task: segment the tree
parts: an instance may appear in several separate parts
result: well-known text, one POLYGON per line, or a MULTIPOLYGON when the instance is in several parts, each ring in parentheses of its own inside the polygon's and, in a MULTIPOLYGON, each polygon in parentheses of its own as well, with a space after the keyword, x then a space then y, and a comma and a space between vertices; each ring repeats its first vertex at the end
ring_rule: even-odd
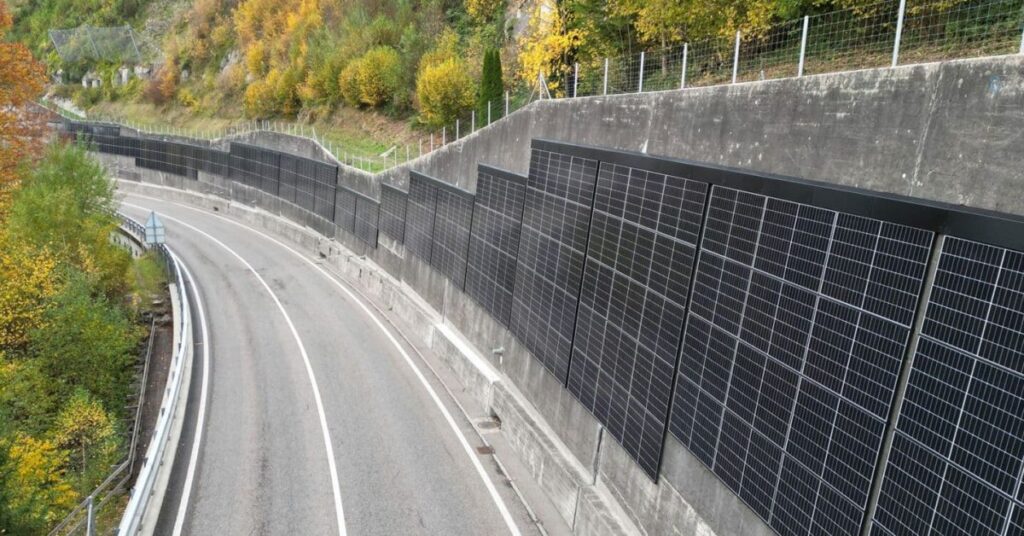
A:
POLYGON ((562 10, 563 6, 555 0, 540 0, 536 5, 530 17, 527 30, 519 39, 519 63, 518 76, 522 82, 529 86, 536 86, 540 74, 547 79, 549 89, 557 89, 557 80, 562 73, 557 71, 567 68, 571 56, 586 37, 583 29, 567 27, 567 16, 562 10))
POLYGON ((496 48, 490 48, 485 51, 478 100, 478 116, 481 122, 485 121, 488 116, 488 108, 490 103, 492 120, 499 118, 503 113, 504 109, 502 102, 504 91, 500 53, 496 48))
POLYGON ((356 77, 359 88, 359 101, 371 107, 377 107, 391 101, 401 82, 401 61, 397 51, 389 46, 380 46, 372 49, 365 54, 358 63, 356 77))
POLYGON ((6 496, 5 508, 11 524, 10 530, 12 534, 45 532, 74 506, 78 497, 70 484, 66 481, 64 468, 67 461, 67 453, 57 448, 51 441, 38 439, 18 433, 11 441, 0 441, 0 450, 6 450, 6 461, 0 468, 0 484, 4 489, 1 493, 6 496))
POLYGON ((19 168, 25 160, 38 154, 42 146, 42 130, 44 126, 38 115, 29 109, 42 93, 46 81, 44 66, 35 60, 27 47, 19 43, 7 43, 5 37, 12 24, 12 17, 8 11, 7 2, 0 2, 0 79, 0 218, 5 213, 12 192, 20 179, 19 168))
POLYGON ((68 401, 57 417, 54 427, 53 437, 57 447, 68 452, 70 456, 69 467, 80 474, 80 482, 86 487, 80 491, 87 494, 97 479, 101 479, 109 470, 110 465, 116 462, 118 445, 118 440, 112 418, 104 409, 102 404, 83 390, 78 390, 68 401))
POLYGON ((42 327, 44 314, 56 289, 54 269, 56 265, 55 259, 47 252, 10 239, 8 232, 0 231, 0 349, 16 350, 22 348, 28 341, 28 336, 31 331, 42 327))
POLYGON ((434 127, 439 127, 450 124, 474 105, 474 83, 463 62, 452 57, 438 64, 425 67, 417 81, 417 92, 419 100, 421 117, 424 123, 434 127))

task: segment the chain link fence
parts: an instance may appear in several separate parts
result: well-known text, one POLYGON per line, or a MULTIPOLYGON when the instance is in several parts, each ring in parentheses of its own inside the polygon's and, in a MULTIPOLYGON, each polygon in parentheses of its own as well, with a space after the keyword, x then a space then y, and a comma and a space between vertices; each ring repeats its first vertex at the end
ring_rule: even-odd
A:
POLYGON ((84 25, 70 29, 54 29, 49 31, 49 36, 57 53, 64 62, 92 61, 118 62, 139 63, 141 59, 134 32, 129 26, 113 27, 95 27, 84 25))

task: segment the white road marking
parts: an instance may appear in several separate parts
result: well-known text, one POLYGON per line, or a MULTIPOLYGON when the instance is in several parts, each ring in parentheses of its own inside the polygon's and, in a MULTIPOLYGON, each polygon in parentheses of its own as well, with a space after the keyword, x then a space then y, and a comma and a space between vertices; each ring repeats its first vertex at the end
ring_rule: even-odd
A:
POLYGON ((392 333, 360 298, 329 273, 304 255, 269 235, 228 218, 186 205, 138 194, 127 194, 131 196, 148 199, 159 202, 166 203, 214 217, 258 235, 288 251, 315 269, 342 291, 368 315, 394 346, 417 377, 432 399, 453 431, 483 482, 499 511, 511 534, 515 536, 520 536, 521 532, 512 518, 511 514, 487 473, 475 452, 449 411, 422 372, 392 333))
MULTIPOLYGON (((217 238, 181 220, 164 214, 164 218, 186 227, 216 243, 240 261, 256 278, 272 298, 286 322, 299 348, 311 385, 318 413, 327 455, 333 491, 338 528, 340 536, 347 536, 340 491, 340 486, 332 443, 318 384, 307 353, 295 326, 280 300, 265 280, 243 257, 217 238)), ((124 205, 140 209, 147 210, 147 208, 122 201, 124 205)))
POLYGON ((176 254, 172 253, 175 259, 180 265, 185 275, 192 287, 200 321, 203 345, 203 373, 195 433, 183 490, 173 530, 173 536, 181 536, 192 489, 205 420, 208 397, 210 358, 210 345, 208 327, 203 303, 195 280, 187 266, 176 254))

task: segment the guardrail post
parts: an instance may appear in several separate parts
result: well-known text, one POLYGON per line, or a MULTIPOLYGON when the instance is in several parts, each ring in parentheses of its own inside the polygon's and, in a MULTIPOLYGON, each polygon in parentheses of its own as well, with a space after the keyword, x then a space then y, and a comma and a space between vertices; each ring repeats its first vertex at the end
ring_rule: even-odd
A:
POLYGON ((578 87, 579 63, 577 62, 574 67, 573 92, 573 98, 577 98, 578 87))
POLYGON ((739 54, 740 42, 741 36, 740 31, 737 31, 735 40, 733 60, 732 82, 734 85, 737 81, 738 75, 738 68, 739 54))
POLYGON ((896 67, 898 63, 901 39, 903 29, 905 14, 906 0, 900 0, 895 38, 891 66, 896 67))
POLYGON ((609 63, 609 59, 606 57, 604 61, 604 65, 603 88, 603 95, 607 95, 608 85, 608 77, 609 63))
POLYGON ((639 75, 638 88, 638 93, 642 93, 643 89, 644 61, 645 63, 645 53, 643 50, 640 55, 639 75))
POLYGON ((686 82, 686 75, 688 59, 688 43, 684 43, 683 48, 682 64, 680 84, 680 89, 684 89, 686 82))
POLYGON ((802 34, 799 59, 798 72, 798 77, 802 77, 804 72, 805 58, 809 24, 809 16, 805 16, 803 20, 802 34))

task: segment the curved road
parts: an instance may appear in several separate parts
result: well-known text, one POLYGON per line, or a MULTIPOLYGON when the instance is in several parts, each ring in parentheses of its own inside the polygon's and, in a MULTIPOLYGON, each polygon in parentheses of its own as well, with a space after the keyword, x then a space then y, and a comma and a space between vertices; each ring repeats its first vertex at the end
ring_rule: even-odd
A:
POLYGON ((525 509, 477 447, 480 443, 470 424, 418 357, 344 286, 309 259, 268 236, 206 211, 130 194, 123 199, 122 211, 141 222, 154 209, 165 222, 168 244, 184 260, 195 280, 209 329, 208 395, 202 400, 203 353, 197 348, 188 417, 157 529, 158 534, 290 534, 475 535, 536 533, 525 509))

